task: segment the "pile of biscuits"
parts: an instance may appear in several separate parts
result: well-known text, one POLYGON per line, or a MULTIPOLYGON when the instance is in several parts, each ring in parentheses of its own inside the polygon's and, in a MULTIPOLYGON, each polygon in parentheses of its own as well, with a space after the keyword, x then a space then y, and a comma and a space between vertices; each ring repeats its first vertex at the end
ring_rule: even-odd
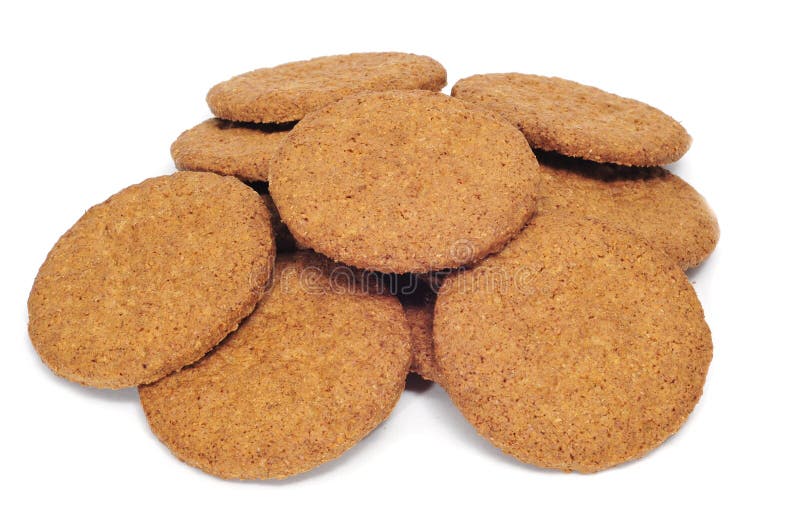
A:
POLYGON ((540 467, 591 473, 640 457, 676 433, 699 400, 712 355, 711 336, 700 304, 684 272, 710 256, 720 235, 716 219, 703 198, 685 181, 660 166, 679 160, 692 141, 680 123, 646 104, 563 79, 521 74, 474 75, 456 82, 449 97, 439 91, 447 84, 445 68, 429 57, 400 53, 364 53, 317 58, 248 72, 214 86, 206 98, 214 117, 181 134, 170 149, 178 172, 132 185, 88 210, 54 245, 37 275, 28 302, 30 340, 46 365, 62 377, 91 387, 116 388, 136 386, 152 431, 178 458, 215 476, 240 479, 283 478, 307 471, 344 453, 388 417, 403 390, 409 370, 441 385, 478 432, 505 453, 540 467))

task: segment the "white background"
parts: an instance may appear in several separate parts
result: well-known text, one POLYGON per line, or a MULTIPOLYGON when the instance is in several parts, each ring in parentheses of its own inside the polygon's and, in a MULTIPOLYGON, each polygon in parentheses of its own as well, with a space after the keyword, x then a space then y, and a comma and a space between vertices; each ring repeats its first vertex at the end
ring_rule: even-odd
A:
POLYGON ((67 2, 0 7, 2 194, 2 315, 0 477, 0 529, 13 530, 43 525, 61 529, 280 529, 306 525, 312 529, 427 529, 435 526, 550 530, 669 529, 730 525, 798 530, 798 520, 798 282, 798 146, 797 17, 770 1, 708 8, 686 2, 567 5, 558 2, 443 6, 431 1, 349 6, 340 1, 314 6, 219 3, 148 6, 141 2, 90 6, 67 2), (168 147, 177 134, 210 115, 203 99, 212 84, 253 68, 335 53, 391 50, 428 54, 446 65, 451 83, 473 73, 516 71, 563 76, 653 104, 679 119, 694 137, 692 150, 672 168, 705 195, 719 216, 723 236, 714 257, 692 275, 713 332, 715 351, 703 399, 681 432, 643 460, 591 476, 540 471, 504 456, 478 437, 438 387, 406 392, 390 419, 341 459, 285 482, 221 482, 181 463, 150 434, 133 389, 116 392, 87 389, 54 377, 33 352, 26 335, 26 298, 36 272, 53 242, 89 207, 127 185, 173 170, 168 147))

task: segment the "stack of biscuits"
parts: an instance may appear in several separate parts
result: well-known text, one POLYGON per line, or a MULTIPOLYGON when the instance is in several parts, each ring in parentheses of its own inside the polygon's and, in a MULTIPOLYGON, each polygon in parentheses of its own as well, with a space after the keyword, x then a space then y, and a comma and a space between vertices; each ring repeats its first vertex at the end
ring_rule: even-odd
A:
POLYGON ((684 271, 700 264, 713 250, 720 234, 715 216, 694 188, 662 166, 679 160, 692 139, 677 121, 649 105, 567 80, 519 73, 475 75, 456 82, 449 97, 439 91, 447 84, 445 69, 432 58, 404 53, 365 53, 317 58, 249 72, 213 86, 206 99, 214 116, 180 135, 170 148, 178 172, 134 184, 88 210, 55 244, 38 273, 28 300, 30 338, 41 359, 58 375, 87 386, 118 388, 136 386, 152 431, 178 458, 215 476, 238 479, 286 478, 340 456, 387 418, 402 393, 409 370, 441 385, 478 433, 521 462, 568 471, 593 472, 641 457, 678 430, 699 400, 712 355, 711 336, 700 304, 684 271))

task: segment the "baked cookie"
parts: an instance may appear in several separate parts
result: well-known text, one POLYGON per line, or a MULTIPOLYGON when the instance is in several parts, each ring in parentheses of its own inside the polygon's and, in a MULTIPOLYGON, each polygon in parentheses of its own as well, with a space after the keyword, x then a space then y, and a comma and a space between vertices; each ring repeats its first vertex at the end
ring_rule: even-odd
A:
POLYGON ((403 390, 411 358, 409 332, 400 303, 395 296, 373 294, 360 280, 362 275, 307 251, 277 257, 273 286, 243 325, 203 360, 138 391, 152 431, 179 459, 217 477, 241 479, 281 478, 301 473, 336 458, 363 438, 388 416, 403 390))
POLYGON ((695 267, 708 257, 714 249, 719 238, 719 226, 715 216, 703 197, 688 183, 660 167, 639 168, 589 162, 548 153, 537 154, 544 173, 537 201, 537 213, 561 212, 595 219, 630 230, 662 250, 683 269, 695 267))
POLYGON ((552 215, 536 216, 528 227, 502 251, 474 268, 453 274, 445 280, 436 302, 434 322, 435 353, 438 379, 470 423, 493 444, 522 461, 542 467, 591 473, 644 455, 678 430, 699 400, 712 354, 712 342, 700 304, 686 275, 662 253, 630 233, 591 220, 552 215))
POLYGON ((500 248, 520 230, 535 209, 535 192, 539 178, 539 165, 521 133, 511 125, 472 105, 439 93, 424 91, 391 91, 351 96, 308 116, 292 130, 270 164, 270 192, 281 215, 299 245, 307 246, 333 259, 357 267, 389 273, 424 272, 474 263, 500 248))
POLYGON ((239 322, 251 312, 262 294, 276 256, 267 210, 257 194, 237 179, 208 173, 179 172, 172 175, 153 178, 123 190, 88 211, 56 243, 39 270, 28 300, 30 339, 42 359, 56 374, 85 385, 108 388, 119 388, 151 382, 199 359, 238 326, 239 322))
POLYGON ((307 114, 349 95, 369 91, 422 89, 437 92, 446 85, 446 72, 442 65, 429 57, 403 53, 357 53, 355 54, 328 56, 255 70, 238 76, 214 86, 207 95, 207 103, 215 116, 236 121, 263 123, 280 123, 300 120, 307 114))
POLYGON ((500 114, 520 128, 533 147, 594 161, 636 166, 657 166, 677 161, 689 148, 692 139, 679 123, 661 111, 641 102, 605 92, 597 88, 558 78, 514 73, 477 75, 460 80, 453 86, 451 94, 455 97, 483 106, 500 114))
POLYGON ((171 154, 177 168, 181 170, 208 171, 223 175, 231 175, 246 181, 267 181, 270 160, 290 130, 292 125, 261 125, 237 123, 211 118, 182 133, 171 145, 171 154))
POLYGON ((430 381, 436 380, 433 340, 433 317, 436 295, 432 289, 424 282, 419 280, 414 291, 407 294, 401 294, 400 297, 411 332, 411 342, 412 358, 411 371, 430 381))

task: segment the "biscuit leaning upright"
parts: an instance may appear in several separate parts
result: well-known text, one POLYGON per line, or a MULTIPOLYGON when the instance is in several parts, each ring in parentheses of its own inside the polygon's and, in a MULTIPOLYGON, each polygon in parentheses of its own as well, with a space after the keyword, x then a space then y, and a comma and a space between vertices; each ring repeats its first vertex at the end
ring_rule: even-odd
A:
POLYGON ((270 164, 269 190, 282 218, 298 243, 348 265, 389 273, 424 272, 474 263, 500 248, 521 229, 534 211, 539 175, 538 164, 523 135, 510 124, 475 106, 442 94, 425 91, 390 91, 363 94, 346 98, 305 118, 291 131, 270 164))
POLYGON ((454 85, 451 92, 453 96, 485 107, 501 115, 521 129, 533 147, 598 162, 607 162, 635 166, 658 166, 676 161, 689 149, 691 138, 683 127, 675 120, 661 111, 642 102, 608 93, 597 88, 558 78, 514 73, 477 75, 462 79, 454 85))
POLYGON ((383 53, 361 53, 320 57, 252 71, 215 85, 207 94, 207 102, 214 116, 235 121, 265 123, 280 123, 300 120, 307 114, 349 95, 370 91, 382 91, 396 89, 408 90, 421 89, 437 92, 446 85, 446 72, 442 65, 429 57, 405 53, 387 52, 383 53))
POLYGON ((435 359, 438 381, 477 431, 506 453, 537 466, 571 471, 594 472, 644 455, 678 430, 699 400, 712 354, 711 336, 699 302, 685 274, 662 253, 630 233, 594 221, 567 216, 537 215, 528 227, 502 251, 472 269, 449 275, 437 296, 434 320, 435 359))
POLYGON ((243 325, 203 360, 157 382, 140 388, 140 399, 153 433, 180 459, 211 474, 225 478, 250 479, 281 478, 301 473, 335 458, 357 443, 389 415, 403 389, 411 358, 409 332, 402 307, 396 297, 379 293, 370 275, 335 264, 309 251, 277 257, 273 286, 243 325))
POLYGON ((271 271, 275 253, 267 209, 258 194, 235 178, 206 173, 181 172, 152 179, 127 188, 86 212, 56 243, 38 272, 28 302, 30 339, 44 362, 58 375, 85 385, 109 388, 119 388, 152 382, 200 358, 235 328, 250 313, 261 296, 271 271))

